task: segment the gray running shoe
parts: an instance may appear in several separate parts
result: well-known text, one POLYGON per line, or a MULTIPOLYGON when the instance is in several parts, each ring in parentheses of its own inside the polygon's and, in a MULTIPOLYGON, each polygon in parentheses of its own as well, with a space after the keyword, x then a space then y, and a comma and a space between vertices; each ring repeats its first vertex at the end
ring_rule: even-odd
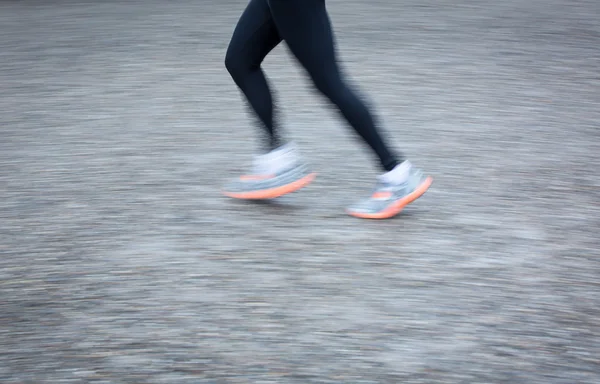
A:
POLYGON ((254 166, 252 171, 248 175, 244 175, 231 182, 225 187, 224 194, 232 198, 245 199, 273 199, 296 191, 306 186, 312 182, 316 175, 310 172, 308 166, 301 161, 294 144, 289 144, 281 148, 268 154, 257 157, 254 161, 254 166))
POLYGON ((405 206, 414 201, 425 193, 433 182, 432 177, 426 177, 419 169, 411 168, 407 182, 400 184, 390 184, 379 181, 371 196, 346 209, 348 214, 356 217, 368 219, 384 219, 393 217, 402 211, 405 206))

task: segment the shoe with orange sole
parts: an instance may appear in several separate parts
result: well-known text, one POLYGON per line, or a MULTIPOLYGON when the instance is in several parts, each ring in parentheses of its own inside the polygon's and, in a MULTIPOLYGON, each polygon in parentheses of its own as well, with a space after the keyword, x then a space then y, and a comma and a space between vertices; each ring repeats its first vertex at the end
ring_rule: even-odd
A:
POLYGON ((376 185, 375 189, 370 197, 359 202, 345 210, 349 215, 360 218, 369 219, 385 219, 393 217, 400 213, 405 207, 423 195, 429 188, 433 181, 431 177, 426 177, 420 170, 412 168, 406 181, 400 184, 389 184, 380 182, 376 185))
POLYGON ((228 184, 223 192, 227 196, 232 198, 256 200, 273 199, 296 191, 306 186, 312 182, 316 176, 316 173, 311 173, 306 165, 302 164, 297 164, 274 174, 256 173, 242 176, 228 184))

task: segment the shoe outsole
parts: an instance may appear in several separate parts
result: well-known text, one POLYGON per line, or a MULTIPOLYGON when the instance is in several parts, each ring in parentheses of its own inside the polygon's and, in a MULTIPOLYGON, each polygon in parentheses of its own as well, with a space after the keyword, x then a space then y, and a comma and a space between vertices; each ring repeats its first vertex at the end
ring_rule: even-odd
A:
POLYGON ((237 199, 250 200, 260 200, 273 199, 296 191, 310 184, 316 178, 316 173, 311 173, 301 178, 288 184, 274 188, 262 190, 243 192, 231 192, 225 191, 223 192, 226 196, 237 199))
POLYGON ((432 177, 427 177, 415 190, 403 198, 392 204, 382 211, 374 213, 354 212, 350 210, 345 211, 350 215, 358 218, 369 219, 387 219, 395 216, 401 212, 405 207, 423 195, 429 188, 432 184, 433 180, 432 177))

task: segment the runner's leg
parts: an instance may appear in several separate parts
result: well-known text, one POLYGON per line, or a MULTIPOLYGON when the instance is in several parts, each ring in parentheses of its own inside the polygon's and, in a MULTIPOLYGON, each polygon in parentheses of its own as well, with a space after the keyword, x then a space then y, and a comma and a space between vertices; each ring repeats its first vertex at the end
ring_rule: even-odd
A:
POLYGON ((238 22, 226 53, 225 64, 228 71, 236 84, 243 93, 251 107, 261 121, 266 134, 266 151, 277 148, 282 144, 279 135, 273 116, 273 97, 266 78, 261 68, 261 64, 268 53, 278 45, 282 40, 274 23, 267 0, 251 0, 238 22))
POLYGON ((394 169, 403 160, 397 158, 388 147, 382 138, 375 124, 371 113, 365 104, 342 78, 337 61, 334 44, 334 36, 324 0, 269 0, 272 15, 280 35, 286 42, 291 51, 306 70, 314 83, 317 89, 331 101, 360 136, 372 149, 378 157, 382 168, 387 171, 394 169))

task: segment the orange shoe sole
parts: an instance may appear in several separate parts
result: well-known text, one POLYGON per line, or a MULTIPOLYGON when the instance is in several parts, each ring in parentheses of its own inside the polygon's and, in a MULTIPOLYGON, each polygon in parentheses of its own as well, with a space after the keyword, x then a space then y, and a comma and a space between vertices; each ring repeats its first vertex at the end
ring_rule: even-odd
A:
POLYGON ((347 213, 352 216, 365 219, 385 219, 390 218, 400 213, 406 206, 414 201, 420 197, 428 190, 431 185, 433 181, 432 177, 427 177, 414 191, 390 206, 383 211, 376 213, 362 213, 352 212, 347 209, 347 213))
POLYGON ((227 192, 222 192, 229 197, 239 199, 254 200, 273 199, 296 191, 310 184, 316 178, 316 173, 312 173, 298 180, 288 184, 274 188, 263 190, 237 193, 227 192))

